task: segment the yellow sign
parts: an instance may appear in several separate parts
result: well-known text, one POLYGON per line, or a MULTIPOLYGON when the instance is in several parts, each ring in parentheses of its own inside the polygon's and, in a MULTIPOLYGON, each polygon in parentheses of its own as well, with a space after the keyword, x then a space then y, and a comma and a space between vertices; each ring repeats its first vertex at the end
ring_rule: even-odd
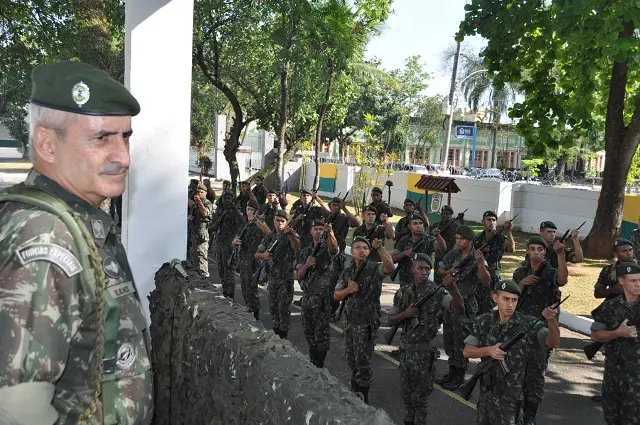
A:
POLYGON ((431 198, 430 211, 432 213, 439 213, 442 206, 443 196, 442 194, 433 194, 431 198))

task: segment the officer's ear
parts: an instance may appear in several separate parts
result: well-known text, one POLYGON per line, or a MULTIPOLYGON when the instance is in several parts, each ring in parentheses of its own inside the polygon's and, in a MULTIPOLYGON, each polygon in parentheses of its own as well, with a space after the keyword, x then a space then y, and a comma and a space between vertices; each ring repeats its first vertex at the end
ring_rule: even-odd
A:
POLYGON ((55 156, 58 146, 61 141, 59 136, 55 130, 38 125, 34 129, 32 135, 31 147, 33 150, 33 156, 51 165, 55 160, 55 156))

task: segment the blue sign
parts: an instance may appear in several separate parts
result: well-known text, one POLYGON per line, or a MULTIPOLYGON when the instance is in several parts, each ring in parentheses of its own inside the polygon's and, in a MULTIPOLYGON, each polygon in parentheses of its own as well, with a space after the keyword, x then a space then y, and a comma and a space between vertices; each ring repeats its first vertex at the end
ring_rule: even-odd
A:
POLYGON ((472 126, 457 126, 455 127, 456 133, 456 138, 461 139, 473 139, 474 135, 474 127, 472 126))

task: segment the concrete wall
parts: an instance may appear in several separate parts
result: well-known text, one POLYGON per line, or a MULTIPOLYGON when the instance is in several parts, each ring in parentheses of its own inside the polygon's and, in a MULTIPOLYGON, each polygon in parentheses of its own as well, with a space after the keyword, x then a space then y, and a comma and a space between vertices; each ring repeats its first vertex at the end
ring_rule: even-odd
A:
POLYGON ((244 308, 230 302, 206 281, 200 279, 194 269, 186 268, 191 277, 188 283, 166 264, 156 273, 156 289, 150 295, 152 354, 155 395, 154 425, 210 424, 233 425, 247 424, 370 425, 393 425, 392 421, 385 412, 366 405, 325 369, 318 369, 286 340, 282 340, 247 313, 244 308))
POLYGON ((0 140, 14 140, 14 138, 10 135, 8 130, 4 125, 0 124, 0 140))

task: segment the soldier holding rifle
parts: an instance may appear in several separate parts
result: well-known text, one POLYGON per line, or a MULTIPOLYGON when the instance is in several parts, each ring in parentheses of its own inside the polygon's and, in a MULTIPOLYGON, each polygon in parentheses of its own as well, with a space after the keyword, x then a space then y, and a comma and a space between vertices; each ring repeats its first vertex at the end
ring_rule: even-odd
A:
MULTIPOLYGON (((540 226, 539 234, 546 243, 548 251, 547 260, 548 258, 550 264, 556 269, 558 265, 556 251, 552 248, 556 239, 557 227, 552 221, 543 221, 540 226)), ((567 248, 564 249, 565 257, 567 262, 577 263, 581 263, 584 259, 582 248, 579 239, 579 228, 585 224, 584 222, 578 229, 572 230, 571 235, 574 250, 567 248)))
POLYGON ((617 271, 620 264, 630 262, 634 262, 634 250, 631 240, 620 238, 614 241, 613 248, 613 253, 616 259, 614 263, 605 265, 601 271, 594 289, 594 298, 601 298, 612 299, 624 292, 618 278, 617 271))
MULTIPOLYGON (((444 205, 440 212, 441 221, 434 223, 429 226, 429 232, 433 231, 434 229, 438 229, 446 244, 446 251, 437 250, 435 253, 435 265, 439 264, 443 257, 456 246, 455 241, 455 236, 458 226, 464 225, 464 212, 458 214, 454 220, 453 218, 454 210, 448 205, 444 205)), ((439 284, 441 281, 440 275, 436 273, 434 281, 439 284)))
POLYGON ((464 358, 490 358, 504 362, 506 369, 492 368, 481 377, 480 396, 477 408, 477 424, 482 425, 515 425, 521 423, 521 415, 526 366, 532 351, 541 351, 545 348, 557 349, 560 344, 560 331, 557 319, 557 309, 545 308, 542 314, 548 326, 535 328, 521 339, 508 352, 501 350, 501 345, 535 322, 536 318, 522 314, 515 309, 522 290, 513 280, 503 280, 496 285, 492 297, 498 309, 479 316, 475 321, 471 332, 465 340, 464 358))
MULTIPOLYGON (((389 222, 386 214, 383 213, 379 216, 383 224, 381 225, 376 225, 376 209, 370 205, 364 208, 362 213, 363 215, 363 224, 355 229, 353 234, 354 242, 356 237, 362 237, 368 240, 370 245, 375 238, 382 238, 384 243, 384 236, 389 239, 394 239, 395 233, 389 222)), ((381 259, 377 251, 372 251, 370 260, 378 262, 382 260, 381 259)))
POLYGON ((400 288, 395 295, 389 319, 389 326, 405 324, 400 349, 400 370, 402 386, 402 395, 405 407, 405 425, 425 425, 427 421, 428 398, 433 390, 435 371, 435 360, 439 357, 439 352, 433 343, 438 331, 444 312, 452 310, 459 314, 464 314, 464 301, 454 281, 447 281, 445 288, 428 279, 433 263, 431 257, 422 253, 417 253, 412 265, 412 284, 400 288), (416 301, 430 297, 420 307, 416 307, 416 301))

